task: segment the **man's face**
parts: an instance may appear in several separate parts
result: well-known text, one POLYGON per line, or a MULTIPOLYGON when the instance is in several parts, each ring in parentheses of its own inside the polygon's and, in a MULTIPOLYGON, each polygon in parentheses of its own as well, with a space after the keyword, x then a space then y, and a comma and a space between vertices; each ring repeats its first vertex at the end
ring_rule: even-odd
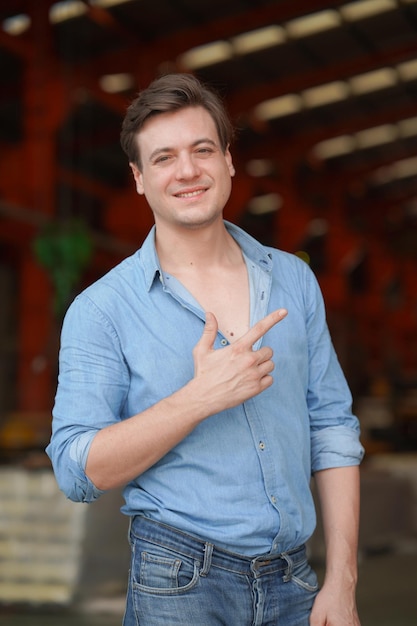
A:
POLYGON ((154 215, 156 225, 178 227, 197 228, 211 223, 220 217, 231 192, 231 177, 235 174, 229 149, 223 154, 214 120, 203 107, 189 107, 175 112, 156 115, 147 121, 138 135, 137 139, 141 157, 142 167, 140 172, 136 165, 131 164, 138 193, 145 195, 154 215))

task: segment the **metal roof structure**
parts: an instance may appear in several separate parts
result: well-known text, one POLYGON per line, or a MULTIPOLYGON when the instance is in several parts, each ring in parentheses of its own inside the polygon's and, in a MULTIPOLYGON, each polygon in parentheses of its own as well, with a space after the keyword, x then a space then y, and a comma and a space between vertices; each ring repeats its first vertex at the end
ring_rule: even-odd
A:
MULTIPOLYGON (((388 304, 401 316, 402 346, 415 336, 417 297, 415 266, 417 258, 417 0, 64 0, 2 0, 0 12, 0 250, 3 257, 14 257, 13 248, 27 245, 37 225, 69 215, 82 215, 91 227, 99 249, 120 256, 139 244, 153 221, 135 195, 125 157, 118 143, 121 120, 131 97, 159 74, 176 71, 192 72, 217 89, 224 98, 238 133, 232 153, 239 173, 235 181, 235 195, 226 214, 265 241, 309 258, 321 281, 330 309, 343 309, 358 293, 369 314, 364 334, 370 333, 381 310, 388 304), (323 258, 322 239, 326 239, 327 261, 323 258), (343 274, 345 286, 338 285, 343 274)), ((415 366, 415 340, 406 359, 415 366)))
POLYGON ((57 122, 54 138, 59 166, 67 171, 114 188, 126 183, 126 163, 117 145, 120 120, 130 97, 156 75, 166 71, 192 71, 220 90, 239 130, 236 152, 249 172, 279 169, 283 162, 302 169, 319 168, 324 190, 327 178, 342 177, 347 196, 360 192, 361 204, 382 207, 385 216, 394 210, 397 223, 401 212, 404 229, 416 218, 417 168, 417 2, 412 0, 359 0, 352 2, 285 0, 209 0, 102 0, 57 2, 22 0, 3 0, 0 12, 0 63, 2 82, 0 101, 0 140, 4 151, 24 140, 28 124, 38 125, 38 132, 50 130, 51 98, 63 97, 67 102, 55 103, 57 122))

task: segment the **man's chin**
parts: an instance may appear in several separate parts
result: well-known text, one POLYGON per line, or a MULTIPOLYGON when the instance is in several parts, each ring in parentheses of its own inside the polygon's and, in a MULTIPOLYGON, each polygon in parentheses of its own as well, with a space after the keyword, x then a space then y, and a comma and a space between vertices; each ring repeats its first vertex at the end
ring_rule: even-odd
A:
POLYGON ((180 225, 185 228, 192 230, 196 230, 208 227, 222 219, 222 214, 220 213, 209 215, 196 215, 182 216, 182 219, 180 221, 180 225))

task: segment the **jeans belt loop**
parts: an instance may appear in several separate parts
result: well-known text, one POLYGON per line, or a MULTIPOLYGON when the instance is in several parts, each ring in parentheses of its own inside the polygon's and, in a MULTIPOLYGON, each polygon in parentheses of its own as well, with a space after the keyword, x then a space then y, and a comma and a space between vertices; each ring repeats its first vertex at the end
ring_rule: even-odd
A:
POLYGON ((202 569, 200 571, 200 576, 205 576, 207 575, 209 571, 211 566, 213 549, 214 545, 206 541, 204 548, 204 557, 202 569))
POLYGON ((291 581, 292 577, 293 571, 294 566, 292 558, 286 553, 285 552, 281 554, 281 556, 287 563, 288 567, 283 579, 284 582, 288 582, 291 581))

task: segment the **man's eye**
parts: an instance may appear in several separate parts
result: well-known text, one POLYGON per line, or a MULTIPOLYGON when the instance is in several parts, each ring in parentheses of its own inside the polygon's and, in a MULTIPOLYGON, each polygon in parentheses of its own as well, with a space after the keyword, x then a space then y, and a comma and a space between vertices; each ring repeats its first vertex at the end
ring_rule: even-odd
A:
POLYGON ((170 157, 169 155, 162 155, 155 159, 155 163, 162 163, 167 161, 171 158, 170 157))

